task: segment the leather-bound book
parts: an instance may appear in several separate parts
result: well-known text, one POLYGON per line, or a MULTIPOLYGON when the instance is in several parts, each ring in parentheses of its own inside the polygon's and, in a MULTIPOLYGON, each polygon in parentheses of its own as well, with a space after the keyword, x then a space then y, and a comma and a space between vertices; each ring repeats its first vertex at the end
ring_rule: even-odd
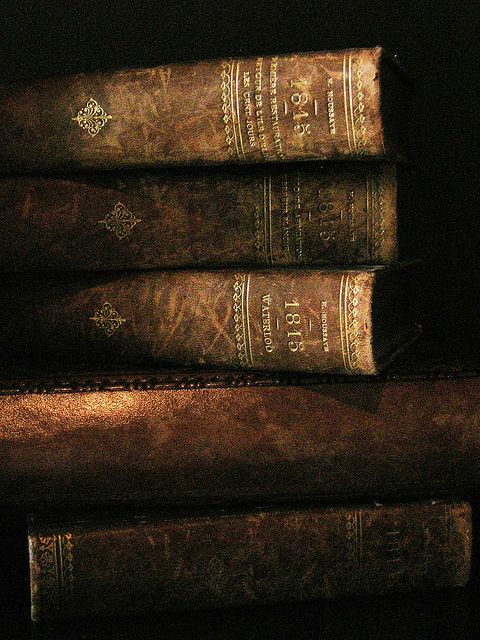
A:
POLYGON ((369 267, 335 270, 268 269, 264 270, 162 271, 92 274, 58 274, 54 276, 4 277, 0 301, 0 347, 7 361, 39 359, 75 362, 140 364, 147 363, 164 366, 367 374, 377 373, 415 334, 411 313, 410 285, 412 265, 395 267, 369 267))
POLYGON ((422 339, 382 374, 372 377, 295 376, 282 374, 133 371, 33 372, 2 373, 0 388, 0 504, 31 509, 69 509, 108 505, 195 505, 256 504, 313 499, 334 502, 464 496, 480 492, 480 357, 460 353, 457 345, 447 354, 437 354, 443 339, 426 348, 422 339))
POLYGON ((0 179, 0 270, 7 271, 160 268, 330 264, 384 264, 397 258, 397 167, 392 163, 353 163, 304 163, 286 167, 247 167, 210 170, 191 168, 187 171, 128 172, 74 175, 60 177, 26 176, 0 179))
POLYGON ((464 586, 470 574, 472 535, 471 510, 467 503, 429 502, 382 506, 264 509, 241 512, 211 512, 206 514, 132 517, 110 522, 105 514, 52 523, 40 515, 33 519, 29 533, 32 616, 34 621, 101 616, 153 614, 171 610, 328 598, 350 595, 464 586))
POLYGON ((0 172, 46 170, 210 163, 270 162, 291 160, 365 158, 397 155, 395 139, 399 131, 408 87, 394 60, 378 48, 374 48, 222 60, 166 65, 154 68, 86 74, 0 87, 0 172))

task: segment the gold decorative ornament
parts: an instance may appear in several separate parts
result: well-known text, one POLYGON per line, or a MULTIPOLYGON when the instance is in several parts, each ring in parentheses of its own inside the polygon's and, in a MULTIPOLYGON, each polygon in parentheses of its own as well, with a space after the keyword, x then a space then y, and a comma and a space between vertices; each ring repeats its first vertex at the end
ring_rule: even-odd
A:
POLYGON ((70 610, 73 603, 74 583, 73 560, 73 545, 71 532, 37 537, 39 568, 41 573, 42 593, 42 600, 39 613, 54 614, 70 610))
POLYGON ((246 367, 253 367, 253 358, 251 342, 250 323, 248 304, 250 280, 250 276, 245 274, 236 274, 233 286, 233 313, 235 333, 235 338, 237 349, 237 355, 241 366, 246 367))
POLYGON ((108 115, 95 99, 90 98, 84 108, 79 110, 77 116, 72 118, 72 120, 77 122, 80 127, 88 132, 91 137, 95 137, 99 132, 112 117, 111 115, 108 115))
POLYGON ((127 320, 123 318, 120 315, 109 302, 105 302, 101 308, 102 309, 97 310, 93 316, 88 319, 94 321, 98 328, 99 328, 109 337, 127 320))
POLYGON ((136 218, 134 214, 126 208, 124 204, 120 202, 117 202, 111 212, 105 215, 104 219, 100 220, 98 224, 103 224, 107 230, 112 231, 116 236, 120 240, 126 237, 141 220, 136 218))

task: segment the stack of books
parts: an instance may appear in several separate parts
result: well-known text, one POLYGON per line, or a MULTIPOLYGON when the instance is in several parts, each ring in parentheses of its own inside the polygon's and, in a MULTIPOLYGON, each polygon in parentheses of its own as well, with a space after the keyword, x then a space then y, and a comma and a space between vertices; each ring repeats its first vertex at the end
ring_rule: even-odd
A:
MULTIPOLYGON (((192 63, 56 79, 0 89, 0 265, 3 282, 0 297, 0 346, 5 367, 0 396, 1 501, 32 511, 29 537, 33 620, 152 613, 173 609, 285 601, 466 584, 470 572, 471 506, 447 498, 458 495, 468 474, 478 483, 478 466, 465 457, 462 473, 454 466, 468 433, 468 421, 457 418, 454 445, 449 416, 437 419, 444 381, 425 381, 427 375, 416 362, 416 382, 408 372, 378 375, 418 334, 411 303, 411 281, 416 265, 398 263, 397 212, 402 182, 398 139, 403 136, 409 85, 394 60, 377 48, 192 63)), ((464 409, 469 390, 464 387, 450 402, 464 409)))

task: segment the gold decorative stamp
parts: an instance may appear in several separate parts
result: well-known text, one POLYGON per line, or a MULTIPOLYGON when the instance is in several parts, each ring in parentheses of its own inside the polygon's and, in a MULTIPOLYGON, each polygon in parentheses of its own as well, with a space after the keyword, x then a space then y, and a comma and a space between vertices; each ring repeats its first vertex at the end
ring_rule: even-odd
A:
POLYGON ((228 62, 224 61, 221 66, 221 89, 222 109, 223 115, 222 119, 224 123, 225 137, 229 153, 233 158, 238 157, 238 152, 236 144, 236 139, 234 131, 234 126, 232 108, 232 102, 233 102, 231 85, 232 81, 233 66, 233 62, 228 62))
POLYGON ((363 79, 363 61, 359 58, 352 61, 352 54, 345 55, 343 62, 343 86, 345 121, 348 145, 351 154, 360 157, 365 155, 366 147, 366 122, 364 97, 365 83, 363 79))
POLYGON ((235 338, 237 349, 237 355, 241 366, 245 367, 249 367, 253 366, 253 357, 251 341, 250 322, 248 305, 249 301, 249 296, 250 276, 243 274, 236 274, 233 289, 233 314, 235 326, 235 338))
POLYGON ((361 510, 353 510, 346 513, 345 516, 346 536, 348 545, 347 554, 349 562, 354 564, 361 565, 363 557, 363 515, 361 510))
POLYGON ((41 609, 47 612, 61 612, 70 608, 73 600, 74 579, 73 572, 73 545, 71 533, 38 536, 38 559, 42 577, 43 594, 41 609))
POLYGON ((105 302, 101 308, 101 309, 95 311, 95 314, 91 317, 89 319, 95 322, 96 325, 109 337, 124 323, 126 322, 126 319, 122 318, 119 313, 109 302, 105 302))
POLYGON ((77 122, 80 127, 88 132, 91 137, 95 137, 99 132, 112 117, 111 115, 108 115, 95 99, 90 98, 85 107, 79 110, 77 116, 70 119, 77 122))
POLYGON ((347 373, 357 373, 361 369, 360 365, 358 349, 358 339, 360 331, 360 324, 358 314, 358 309, 360 288, 355 276, 347 275, 343 275, 341 281, 339 299, 340 323, 340 335, 344 368, 347 373))
POLYGON ((141 220, 136 218, 134 214, 126 208, 124 204, 120 202, 117 202, 111 212, 105 215, 104 219, 100 220, 98 224, 103 224, 107 230, 112 231, 116 236, 120 240, 126 237, 141 220))

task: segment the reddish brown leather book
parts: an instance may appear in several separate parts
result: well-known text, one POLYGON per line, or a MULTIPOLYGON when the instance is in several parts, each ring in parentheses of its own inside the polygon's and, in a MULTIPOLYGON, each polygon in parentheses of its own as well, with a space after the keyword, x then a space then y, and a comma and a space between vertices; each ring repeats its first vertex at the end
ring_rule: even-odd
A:
POLYGON ((105 168, 229 162, 269 162, 291 160, 382 157, 396 153, 394 138, 397 130, 394 121, 402 110, 401 99, 407 88, 395 64, 378 48, 309 53, 175 64, 154 68, 90 74, 38 81, 30 84, 0 87, 0 171, 9 172, 54 169, 105 168))
POLYGON ((409 278, 411 269, 394 266, 336 270, 182 271, 156 271, 125 274, 60 274, 56 277, 4 278, 4 288, 0 296, 0 346, 8 360, 38 358, 68 362, 153 363, 163 366, 301 371, 358 374, 376 373, 412 339, 413 329, 410 308, 409 278))
POLYGON ((430 351, 419 342, 387 371, 375 377, 334 377, 271 375, 252 373, 98 372, 36 374, 20 372, 7 378, 4 372, 0 387, 0 503, 31 508, 73 508, 83 505, 129 504, 202 505, 310 499, 336 501, 471 495, 480 492, 480 432, 477 425, 480 408, 480 358, 460 358, 457 344, 447 356, 440 357, 437 350, 445 341, 437 340, 430 351))
POLYGON ((330 264, 379 264, 393 262, 397 256, 397 167, 392 163, 303 164, 287 168, 254 168, 176 171, 90 174, 60 178, 29 176, 0 179, 0 271, 161 268, 180 267, 330 264))
POLYGON ((432 503, 396 505, 275 510, 258 510, 241 513, 215 512, 204 515, 140 517, 121 522, 109 522, 106 516, 52 524, 40 516, 33 521, 29 534, 32 616, 34 621, 53 619, 159 613, 168 610, 329 598, 347 595, 464 586, 470 573, 472 527, 470 506, 466 503, 432 503))

